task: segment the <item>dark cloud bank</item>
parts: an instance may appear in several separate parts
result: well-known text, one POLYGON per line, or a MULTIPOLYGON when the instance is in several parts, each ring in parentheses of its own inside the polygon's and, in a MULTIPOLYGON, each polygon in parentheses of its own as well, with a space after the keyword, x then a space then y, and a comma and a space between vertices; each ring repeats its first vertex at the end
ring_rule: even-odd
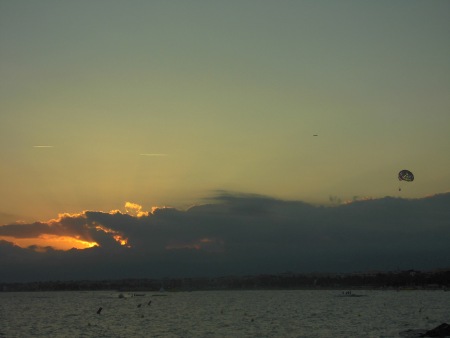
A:
POLYGON ((387 198, 359 201, 332 207, 319 207, 296 201, 285 201, 261 196, 221 193, 208 204, 193 207, 186 211, 169 208, 159 209, 150 214, 137 217, 128 214, 87 211, 77 215, 68 215, 49 223, 13 224, 0 226, 0 236, 31 237, 42 234, 69 235, 96 242, 101 246, 88 249, 63 251, 47 248, 44 252, 33 247, 23 249, 5 241, 0 241, 0 282, 53 280, 139 278, 182 277, 275 273, 287 271, 300 272, 345 272, 375 270, 416 269, 429 269, 450 267, 450 192, 420 199, 387 198), (127 238, 130 247, 123 246, 113 238, 118 235, 127 238))

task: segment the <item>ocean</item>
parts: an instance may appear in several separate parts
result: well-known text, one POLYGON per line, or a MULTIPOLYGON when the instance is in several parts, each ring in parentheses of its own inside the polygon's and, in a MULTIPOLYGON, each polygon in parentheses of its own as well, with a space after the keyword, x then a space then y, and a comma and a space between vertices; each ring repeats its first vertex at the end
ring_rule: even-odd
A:
POLYGON ((291 290, 265 291, 205 291, 183 292, 143 292, 136 296, 124 293, 125 298, 119 298, 119 293, 107 291, 81 292, 0 292, 0 337, 218 337, 400 337, 399 332, 411 329, 431 329, 445 322, 450 323, 450 292, 438 291, 380 291, 364 290, 352 291, 362 297, 341 297, 342 290, 291 290))

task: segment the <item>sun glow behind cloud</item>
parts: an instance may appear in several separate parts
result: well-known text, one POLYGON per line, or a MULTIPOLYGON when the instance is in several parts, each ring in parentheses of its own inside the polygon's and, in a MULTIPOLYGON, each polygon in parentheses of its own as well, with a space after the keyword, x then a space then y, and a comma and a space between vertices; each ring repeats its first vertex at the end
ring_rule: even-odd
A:
POLYGON ((97 214, 115 216, 129 216, 138 218, 146 216, 153 213, 159 207, 153 207, 151 212, 143 211, 141 205, 131 202, 125 202, 125 212, 118 210, 112 210, 108 212, 90 211, 85 211, 78 213, 60 213, 57 218, 51 219, 45 222, 37 222, 33 224, 40 229, 35 231, 29 231, 34 227, 19 223, 5 225, 3 229, 10 227, 21 227, 21 232, 14 235, 10 235, 7 230, 0 238, 22 248, 29 248, 39 252, 43 252, 50 248, 57 250, 86 249, 103 245, 93 237, 103 236, 103 234, 111 238, 121 246, 129 248, 131 247, 129 240, 122 231, 116 230, 104 224, 100 221, 91 220, 88 214, 97 214))
POLYGON ((124 237, 124 235, 119 232, 112 229, 106 227, 102 225, 96 225, 95 229, 98 231, 102 231, 107 234, 111 234, 114 240, 123 246, 131 247, 130 245, 126 245, 128 244, 128 238, 124 237))
POLYGON ((142 206, 138 204, 132 202, 128 202, 128 200, 125 204, 125 208, 127 213, 131 215, 133 215, 137 217, 148 216, 149 212, 143 211, 142 210, 142 206))
POLYGON ((1 236, 0 239, 8 241, 22 248, 36 247, 36 251, 42 251, 38 249, 40 248, 51 247, 56 250, 64 250, 64 251, 72 249, 84 249, 91 248, 99 244, 95 242, 90 242, 79 239, 69 236, 63 236, 43 234, 35 238, 17 238, 10 236, 1 236))

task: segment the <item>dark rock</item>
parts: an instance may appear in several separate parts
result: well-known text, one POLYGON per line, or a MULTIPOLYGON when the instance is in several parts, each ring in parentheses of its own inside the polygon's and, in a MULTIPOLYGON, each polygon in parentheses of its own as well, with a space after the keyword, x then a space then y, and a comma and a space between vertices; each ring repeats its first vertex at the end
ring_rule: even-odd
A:
POLYGON ((446 323, 443 323, 435 328, 424 333, 421 337, 450 337, 450 325, 446 323))

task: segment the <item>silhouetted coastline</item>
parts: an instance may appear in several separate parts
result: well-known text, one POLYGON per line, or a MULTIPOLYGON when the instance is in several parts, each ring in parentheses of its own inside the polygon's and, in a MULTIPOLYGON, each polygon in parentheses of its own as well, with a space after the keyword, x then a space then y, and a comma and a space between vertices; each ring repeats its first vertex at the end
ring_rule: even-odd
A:
POLYGON ((0 283, 0 291, 6 292, 23 291, 93 291, 100 290, 131 291, 159 291, 162 285, 166 291, 232 290, 317 289, 368 289, 407 290, 411 289, 418 290, 450 290, 450 268, 431 271, 420 271, 412 270, 389 272, 365 272, 341 274, 312 273, 302 274, 289 272, 277 274, 265 274, 246 276, 231 276, 213 277, 146 279, 94 280, 46 281, 19 283, 0 283))

